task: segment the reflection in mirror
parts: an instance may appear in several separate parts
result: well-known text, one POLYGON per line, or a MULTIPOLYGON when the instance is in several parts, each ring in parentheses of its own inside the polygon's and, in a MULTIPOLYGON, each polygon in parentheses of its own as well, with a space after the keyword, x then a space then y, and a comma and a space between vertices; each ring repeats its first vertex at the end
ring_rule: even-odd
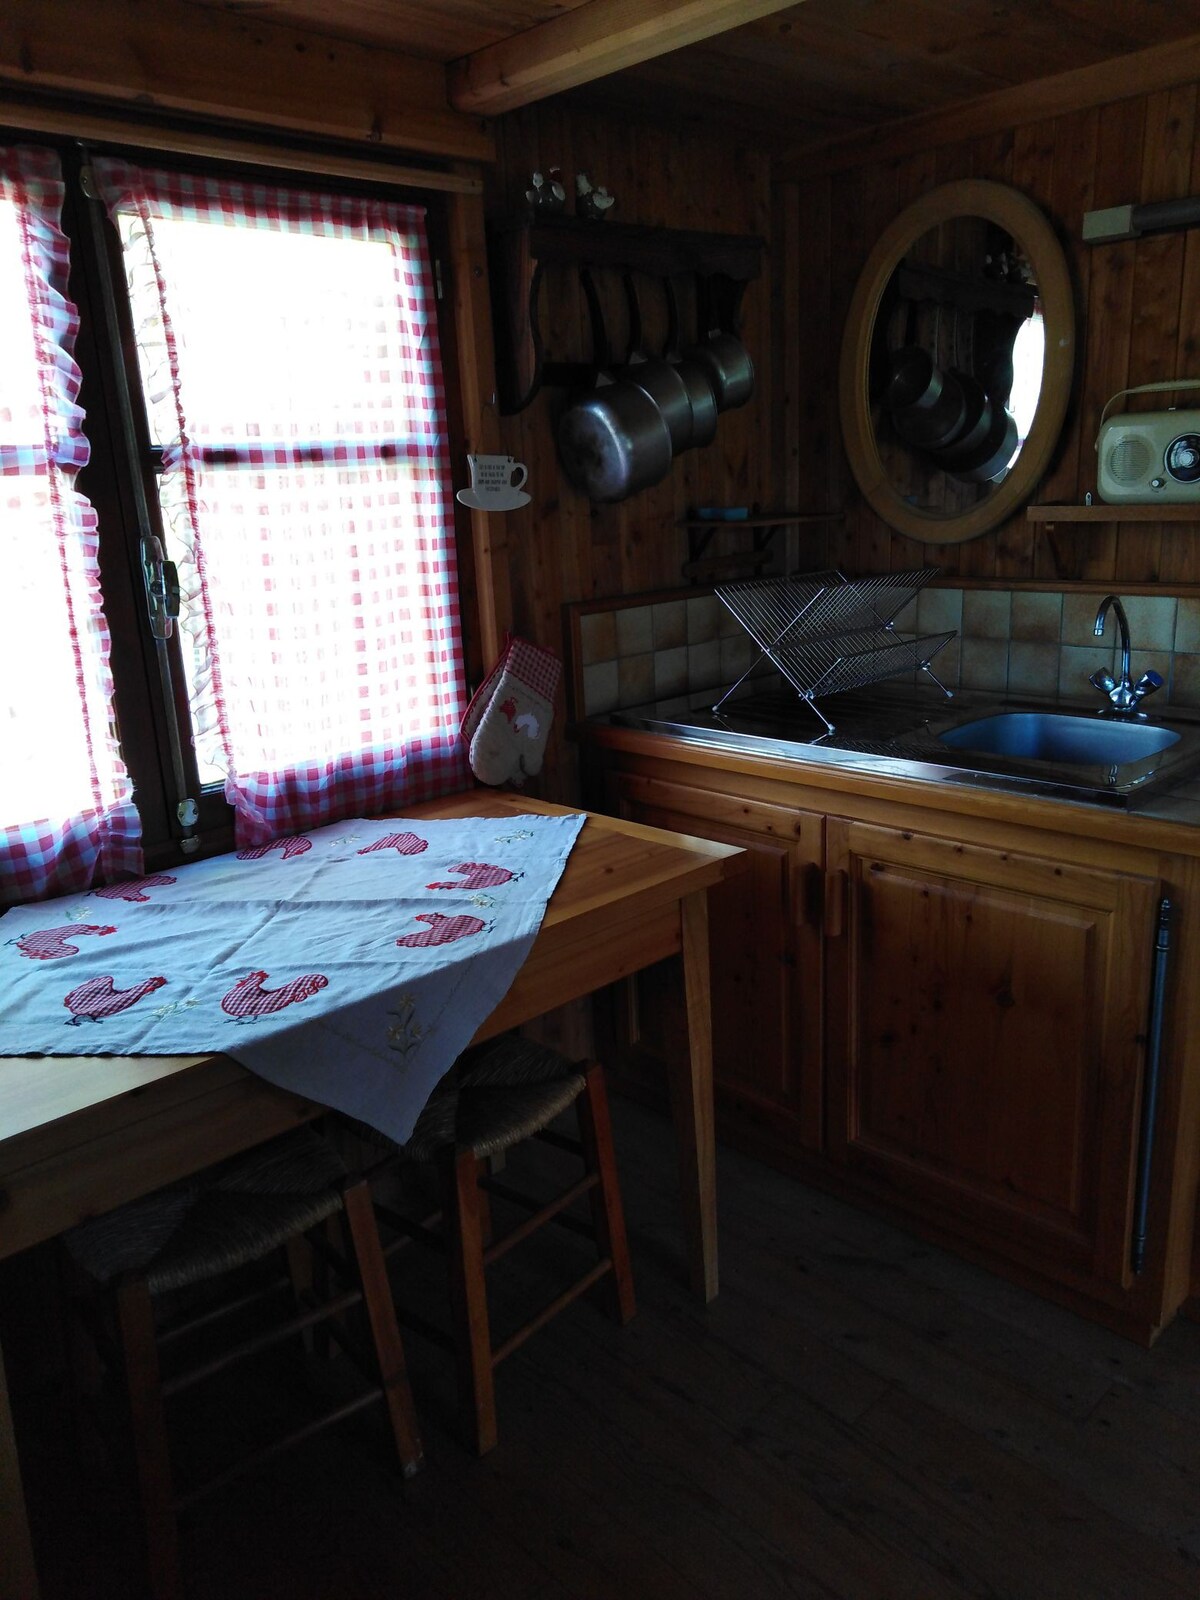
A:
POLYGON ((1065 255, 1049 222, 1032 202, 1009 186, 972 178, 940 186, 912 204, 886 227, 865 263, 848 310, 839 375, 840 416, 847 456, 865 500, 892 528, 927 543, 961 542, 995 527, 1027 501, 1051 459, 1069 400, 1075 352, 1073 295, 1065 255))
POLYGON ((957 216, 920 235, 893 271, 882 294, 872 339, 869 386, 872 421, 881 458, 892 484, 911 505, 942 515, 959 513, 983 501, 1009 473, 1028 435, 1040 393, 1044 348, 1044 327, 1034 267, 1010 233, 982 216, 957 216))

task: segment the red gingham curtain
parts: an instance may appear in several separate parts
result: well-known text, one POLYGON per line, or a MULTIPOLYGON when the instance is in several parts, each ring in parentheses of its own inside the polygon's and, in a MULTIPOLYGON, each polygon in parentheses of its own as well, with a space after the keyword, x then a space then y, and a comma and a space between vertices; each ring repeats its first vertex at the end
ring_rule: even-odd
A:
POLYGON ((96 516, 74 485, 90 454, 77 397, 81 376, 73 357, 79 314, 67 297, 68 243, 60 228, 63 188, 59 158, 47 148, 0 147, 0 326, 0 520, 0 724, 4 729, 0 758, 0 818, 0 903, 13 903, 84 889, 100 876, 142 871, 140 824, 113 723, 108 631, 100 597, 96 516))
POLYGON ((152 433, 164 450, 160 493, 172 558, 181 568, 182 630, 201 777, 223 779, 241 848, 347 816, 373 813, 467 786, 468 775, 457 731, 465 701, 444 396, 423 212, 418 208, 96 161, 98 185, 121 233, 152 433))

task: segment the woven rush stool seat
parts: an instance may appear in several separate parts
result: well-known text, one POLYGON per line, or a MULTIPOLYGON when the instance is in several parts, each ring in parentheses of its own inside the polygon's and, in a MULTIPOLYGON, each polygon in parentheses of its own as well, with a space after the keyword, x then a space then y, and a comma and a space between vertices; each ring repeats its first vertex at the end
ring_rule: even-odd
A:
MULTIPOLYGON (((494 1371, 501 1362, 553 1316, 594 1285, 603 1283, 612 1316, 628 1323, 636 1308, 602 1067, 595 1062, 573 1063, 545 1044, 507 1035, 469 1055, 431 1097, 399 1155, 406 1160, 436 1164, 442 1184, 442 1211, 415 1223, 376 1201, 378 1213, 398 1236, 384 1248, 388 1254, 413 1241, 441 1248, 447 1254, 453 1335, 450 1341, 456 1351, 462 1425, 470 1443, 481 1455, 497 1444, 494 1371), (594 1240, 597 1263, 499 1345, 492 1345, 485 1270, 549 1221, 594 1240), (532 1136, 582 1157, 583 1177, 545 1203, 487 1175, 486 1162, 532 1136), (498 1196, 530 1214, 501 1238, 491 1240, 487 1195, 498 1196), (574 1103, 578 1111, 579 1139, 572 1139, 548 1126, 574 1103), (586 1197, 591 1211, 591 1226, 566 1213, 569 1205, 586 1197)), ((427 1336, 439 1337, 428 1323, 397 1313, 427 1336)))
MULTIPOLYGON (((383 1399, 402 1471, 408 1477, 421 1465, 422 1453, 400 1337, 367 1181, 350 1175, 331 1144, 303 1127, 195 1177, 124 1206, 64 1234, 67 1255, 93 1286, 111 1290, 117 1344, 124 1368, 153 1600, 173 1600, 179 1593, 176 1514, 182 1506, 328 1424, 383 1399), (233 1363, 318 1326, 324 1324, 365 1373, 370 1386, 363 1395, 339 1403, 179 1496, 174 1488, 164 1400, 233 1363), (283 1250, 289 1270, 265 1286, 247 1293, 239 1273, 233 1301, 172 1322, 167 1320, 163 1300, 196 1285, 212 1283, 283 1250), (286 1294, 288 1314, 216 1351, 208 1336, 224 1317, 277 1297, 286 1294), (203 1328, 206 1343, 196 1365, 162 1376, 159 1352, 203 1328), (349 1324, 348 1313, 361 1303, 372 1347, 367 1350, 349 1324), (342 1251, 328 1238, 330 1218, 343 1225, 342 1251)), ((98 1349, 110 1341, 95 1317, 98 1349)))

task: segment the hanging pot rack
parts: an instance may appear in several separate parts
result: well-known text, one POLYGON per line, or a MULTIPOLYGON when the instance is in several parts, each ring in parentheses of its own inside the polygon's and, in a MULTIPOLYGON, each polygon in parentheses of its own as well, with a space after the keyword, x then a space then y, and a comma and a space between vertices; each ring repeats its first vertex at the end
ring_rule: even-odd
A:
POLYGON ((502 414, 511 415, 526 409, 543 386, 584 388, 593 386, 597 375, 594 364, 561 359, 546 351, 540 326, 539 293, 547 265, 564 264, 583 272, 602 267, 658 279, 693 275, 705 288, 721 327, 735 332, 746 284, 760 274, 764 241, 759 237, 590 221, 567 216, 502 221, 489 228, 489 257, 493 292, 499 402, 502 414))

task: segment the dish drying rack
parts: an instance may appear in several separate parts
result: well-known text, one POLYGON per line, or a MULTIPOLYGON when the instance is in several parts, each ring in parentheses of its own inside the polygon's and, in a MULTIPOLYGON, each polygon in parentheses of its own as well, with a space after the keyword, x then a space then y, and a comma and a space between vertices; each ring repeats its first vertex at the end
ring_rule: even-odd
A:
POLYGON ((716 587, 715 593, 759 647, 759 657, 712 709, 716 713, 763 659, 769 659, 832 734, 835 727, 816 705, 816 699, 918 669, 926 672, 948 698, 954 697, 931 670, 930 660, 956 636, 953 631, 910 637, 895 632, 894 619, 938 572, 933 568, 852 579, 837 571, 748 580, 716 587))

